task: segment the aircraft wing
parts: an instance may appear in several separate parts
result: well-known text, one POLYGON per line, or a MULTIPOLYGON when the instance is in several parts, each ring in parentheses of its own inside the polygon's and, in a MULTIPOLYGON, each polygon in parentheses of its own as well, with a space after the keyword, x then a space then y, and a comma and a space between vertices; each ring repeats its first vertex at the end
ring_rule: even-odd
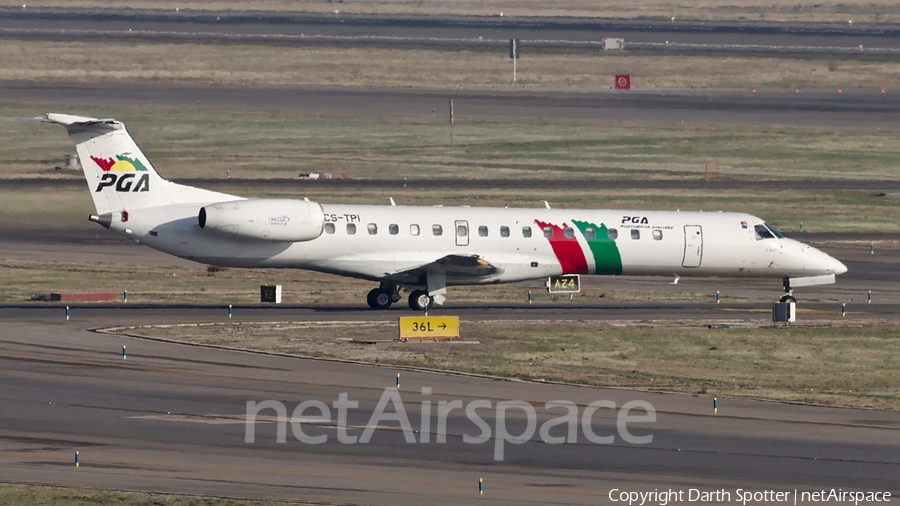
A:
POLYGON ((401 268, 387 275, 391 278, 408 280, 420 277, 424 278, 427 272, 434 271, 445 273, 447 279, 460 278, 482 278, 498 275, 504 271, 478 255, 468 255, 450 254, 436 259, 416 262, 411 262, 409 266, 401 268))

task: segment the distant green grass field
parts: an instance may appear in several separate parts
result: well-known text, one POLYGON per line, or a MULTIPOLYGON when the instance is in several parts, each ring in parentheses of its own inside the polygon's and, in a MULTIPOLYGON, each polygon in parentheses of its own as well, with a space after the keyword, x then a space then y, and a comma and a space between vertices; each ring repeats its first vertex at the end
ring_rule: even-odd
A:
POLYGON ((308 116, 283 112, 185 110, 130 107, 74 109, 42 105, 38 107, 0 106, 0 177, 66 177, 53 169, 75 148, 61 127, 18 120, 22 117, 44 114, 49 107, 60 112, 120 118, 159 171, 167 178, 224 177, 227 169, 236 178, 296 177, 300 172, 341 172, 352 178, 382 179, 451 177, 468 178, 625 179, 702 179, 707 162, 714 177, 717 163, 725 179, 837 178, 900 179, 900 145, 892 132, 837 131, 809 128, 688 126, 671 124, 615 123, 567 120, 513 119, 458 115, 454 127, 454 149, 450 149, 449 128, 445 117, 423 110, 420 115, 365 117, 344 115, 308 116))

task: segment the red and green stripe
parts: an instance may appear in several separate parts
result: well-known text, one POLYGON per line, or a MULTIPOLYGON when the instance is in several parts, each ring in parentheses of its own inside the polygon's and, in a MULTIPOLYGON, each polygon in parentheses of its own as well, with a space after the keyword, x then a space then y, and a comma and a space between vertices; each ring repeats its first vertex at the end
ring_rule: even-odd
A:
MULTIPOLYGON (((622 263, 621 256, 615 241, 609 238, 608 229, 604 224, 598 226, 592 222, 573 220, 573 224, 577 227, 587 243, 594 260, 594 274, 607 275, 618 275, 622 273, 622 263)), ((560 226, 535 219, 536 224, 542 229, 549 227, 553 233, 548 239, 551 247, 561 266, 564 274, 590 274, 587 259, 581 245, 576 237, 565 237, 564 229, 569 226, 565 223, 560 226)))
POLYGON ((564 230, 567 226, 564 222, 562 227, 535 219, 535 223, 542 229, 549 227, 553 230, 552 236, 548 238, 550 245, 562 268, 563 274, 589 274, 587 261, 581 246, 575 237, 569 238, 565 237, 564 230))
POLYGON ((608 229, 604 223, 599 226, 591 222, 573 220, 573 222, 585 238, 588 244, 594 259, 595 265, 595 274, 608 275, 620 275, 622 272, 622 263, 621 256, 615 241, 610 239, 608 233, 608 229), (593 229, 594 233, 593 238, 589 238, 588 229, 593 229))

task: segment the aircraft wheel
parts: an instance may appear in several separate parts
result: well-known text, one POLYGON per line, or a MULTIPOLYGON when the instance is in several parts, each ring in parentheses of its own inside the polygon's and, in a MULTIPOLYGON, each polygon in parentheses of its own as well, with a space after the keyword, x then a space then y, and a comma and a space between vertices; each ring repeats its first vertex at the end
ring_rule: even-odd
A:
POLYGON ((426 290, 414 290, 409 296, 408 300, 410 308, 417 311, 422 311, 427 304, 430 308, 433 304, 433 297, 430 296, 426 290))
POLYGON ((390 292, 376 288, 367 293, 367 303, 371 308, 380 310, 387 309, 392 305, 392 295, 390 292))
POLYGON ((792 302, 796 304, 796 299, 791 295, 785 295, 780 298, 780 302, 784 303, 787 302, 792 302))

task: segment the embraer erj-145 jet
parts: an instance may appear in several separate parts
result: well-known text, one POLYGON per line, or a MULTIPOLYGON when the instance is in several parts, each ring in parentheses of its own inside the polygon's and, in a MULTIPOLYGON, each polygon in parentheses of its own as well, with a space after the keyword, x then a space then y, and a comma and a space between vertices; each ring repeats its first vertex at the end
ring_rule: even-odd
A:
POLYGON ((385 309, 401 299, 401 289, 409 290, 408 305, 416 310, 433 303, 443 304, 447 286, 509 283, 564 274, 638 275, 770 278, 782 279, 785 293, 781 300, 793 300, 792 287, 834 283, 835 276, 848 270, 841 262, 812 247, 786 237, 755 216, 739 213, 723 213, 511 208, 321 204, 304 199, 249 199, 176 184, 161 178, 119 121, 50 113, 42 120, 63 125, 74 140, 97 212, 89 219, 155 249, 183 258, 219 266, 263 268, 298 268, 372 280, 380 284, 368 293, 367 302, 374 309, 385 309))

